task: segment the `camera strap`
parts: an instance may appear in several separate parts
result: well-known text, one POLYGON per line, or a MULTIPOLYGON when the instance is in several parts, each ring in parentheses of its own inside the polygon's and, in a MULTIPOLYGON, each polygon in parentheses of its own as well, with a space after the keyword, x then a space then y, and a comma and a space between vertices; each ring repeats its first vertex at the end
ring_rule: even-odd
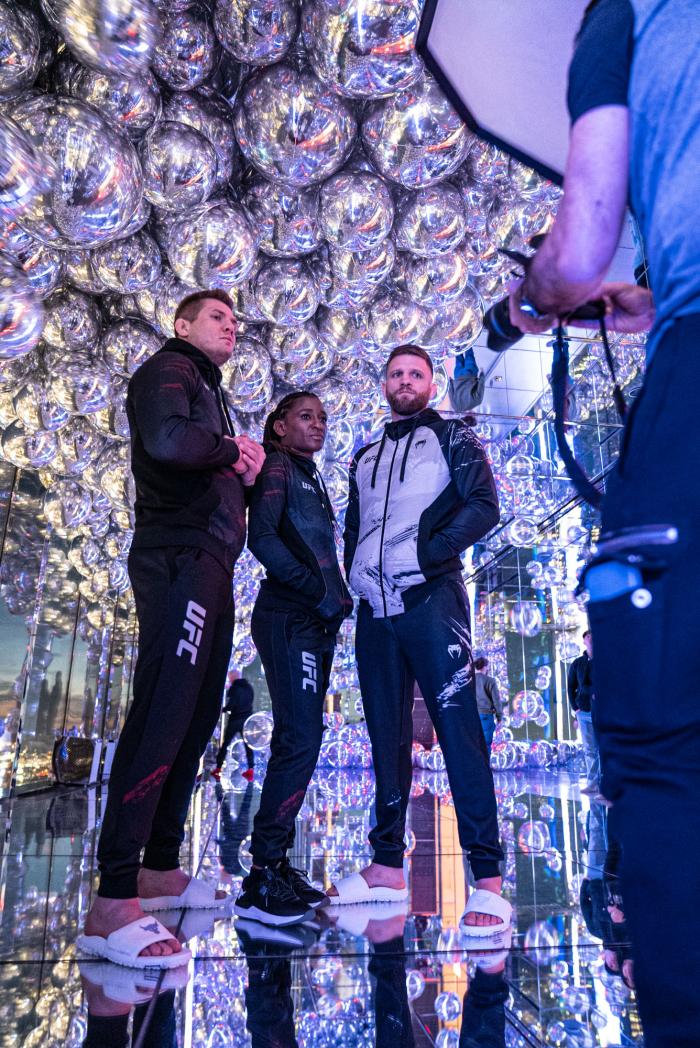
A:
MULTIPOLYGON (((566 395, 570 384, 569 375, 569 346, 564 331, 564 324, 559 324, 556 329, 554 340, 550 344, 553 349, 553 356, 551 380, 555 418, 554 428, 558 451, 563 461, 567 474, 579 496, 596 509, 601 508, 603 492, 591 482, 577 461, 569 444, 566 439, 566 395)), ((602 339, 607 363, 613 381, 613 396, 618 413, 623 423, 626 417, 627 407, 617 379, 614 362, 607 334, 604 317, 600 316, 599 320, 602 339)))

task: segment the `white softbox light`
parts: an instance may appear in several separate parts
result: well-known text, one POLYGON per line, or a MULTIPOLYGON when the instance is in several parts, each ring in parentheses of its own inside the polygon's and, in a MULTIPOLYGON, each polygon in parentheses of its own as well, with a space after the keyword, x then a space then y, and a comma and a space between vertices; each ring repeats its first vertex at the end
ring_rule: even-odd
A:
POLYGON ((587 0, 426 0, 417 42, 417 49, 457 110, 472 129, 549 178, 561 184, 568 145, 569 122, 566 104, 567 71, 587 0))

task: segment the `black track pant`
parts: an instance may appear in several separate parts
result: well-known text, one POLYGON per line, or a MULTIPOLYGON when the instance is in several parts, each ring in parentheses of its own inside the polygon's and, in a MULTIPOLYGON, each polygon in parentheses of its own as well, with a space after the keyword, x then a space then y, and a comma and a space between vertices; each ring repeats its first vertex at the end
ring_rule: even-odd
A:
POLYGON ((139 625, 139 650, 133 685, 133 701, 119 740, 112 767, 107 806, 97 854, 101 876, 99 894, 111 898, 128 898, 137 896, 137 876, 144 847, 143 866, 162 871, 178 867, 185 822, 199 762, 218 720, 232 645, 234 614, 231 576, 210 554, 193 546, 131 550, 129 568, 139 625))
POLYGON ((625 555, 634 557, 644 578, 634 600, 629 593, 588 604, 594 647, 595 718, 601 748, 603 793, 614 803, 615 824, 622 848, 623 900, 633 945, 635 981, 647 1048, 696 1048, 700 1043, 700 1001, 696 974, 700 968, 700 631, 695 605, 700 577, 700 441, 698 433, 697 389, 700 383, 700 314, 678 320, 661 340, 625 429, 623 449, 603 502, 603 532, 621 532, 626 540, 625 555), (679 541, 669 546, 647 545, 643 527, 675 526, 679 541))
POLYGON ((274 722, 269 759, 259 807, 254 820, 251 849, 255 866, 271 865, 282 859, 293 845, 295 821, 317 762, 323 733, 323 704, 330 676, 335 640, 319 623, 302 613, 264 610, 256 606, 252 618, 252 636, 262 661, 270 695, 274 722))
MULTIPOLYGON (((233 739, 236 734, 242 735, 242 729, 249 714, 241 716, 229 713, 222 742, 216 756, 216 766, 222 769, 227 753, 228 749, 233 739)), ((250 770, 254 765, 254 754, 250 747, 244 743, 246 753, 247 765, 250 770)))
POLYGON ((476 879, 498 876, 503 855, 499 842, 495 794, 488 753, 476 704, 467 595, 461 580, 449 578, 416 607, 396 616, 374 619, 368 602, 360 601, 356 637, 356 657, 364 710, 372 747, 376 789, 376 826, 369 835, 375 862, 399 869, 403 864, 406 813, 412 777, 412 709, 414 681, 418 683, 442 748, 457 817, 459 837, 476 879))

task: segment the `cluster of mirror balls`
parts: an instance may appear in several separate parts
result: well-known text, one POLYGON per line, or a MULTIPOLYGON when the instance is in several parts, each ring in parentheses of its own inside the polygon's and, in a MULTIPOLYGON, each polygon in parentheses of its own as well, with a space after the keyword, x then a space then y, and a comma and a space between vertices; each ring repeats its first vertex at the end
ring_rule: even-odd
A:
MULTIPOLYGON (((189 290, 218 286, 230 292, 240 327, 237 353, 225 370, 225 392, 239 429, 259 437, 266 412, 290 387, 311 386, 330 408, 332 426, 321 464, 337 510, 343 515, 349 455, 385 418, 379 385, 381 364, 392 346, 417 340, 434 354, 440 401, 448 383, 442 361, 470 346, 481 330, 484 307, 503 294, 510 264, 498 248, 519 246, 550 222, 559 192, 549 183, 473 135, 455 113, 414 52, 421 0, 309 0, 301 7, 293 0, 219 0, 209 8, 186 2, 44 0, 27 9, 0 0, 0 27, 5 43, 0 61, 0 406, 2 455, 15 466, 37 470, 46 489, 45 514, 55 532, 72 541, 71 564, 82 575, 84 606, 103 605, 128 588, 126 568, 133 504, 124 402, 129 375, 171 335, 174 307, 189 290)), ((257 578, 242 565, 238 573, 245 581, 235 657, 242 666, 254 656, 246 625, 257 578)))

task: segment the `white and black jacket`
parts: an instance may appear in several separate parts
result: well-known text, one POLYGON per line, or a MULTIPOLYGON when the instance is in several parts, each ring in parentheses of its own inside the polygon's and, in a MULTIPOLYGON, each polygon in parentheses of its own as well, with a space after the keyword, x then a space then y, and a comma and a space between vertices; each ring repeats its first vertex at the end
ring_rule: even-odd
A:
POLYGON ((361 448, 351 464, 349 501, 345 521, 345 573, 354 592, 370 603, 375 618, 400 614, 419 603, 445 576, 461 574, 461 555, 499 522, 499 510, 494 480, 482 447, 472 430, 458 419, 445 419, 429 408, 412 418, 387 423, 381 440, 361 448))

